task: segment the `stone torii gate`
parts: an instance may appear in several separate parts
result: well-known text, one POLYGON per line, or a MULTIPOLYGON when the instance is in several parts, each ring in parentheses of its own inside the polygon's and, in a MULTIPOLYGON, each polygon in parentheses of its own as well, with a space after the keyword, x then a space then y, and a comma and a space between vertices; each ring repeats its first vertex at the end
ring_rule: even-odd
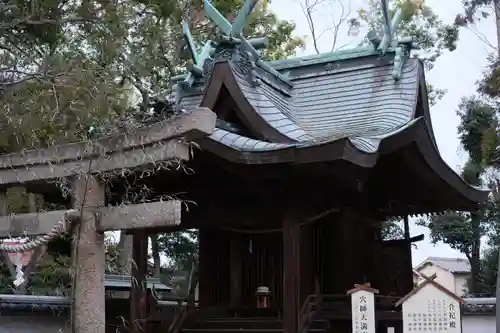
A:
POLYGON ((72 259, 75 270, 73 285, 74 293, 72 331, 76 333, 105 333, 105 309, 104 274, 105 263, 104 232, 112 230, 126 230, 134 235, 133 245, 136 264, 133 270, 131 300, 131 327, 137 333, 142 325, 137 323, 137 319, 144 319, 144 312, 139 305, 144 296, 141 283, 144 279, 148 243, 145 229, 179 224, 181 220, 181 203, 175 200, 116 206, 106 206, 102 175, 112 172, 119 174, 121 170, 138 171, 153 164, 176 160, 187 160, 190 156, 190 141, 211 134, 215 126, 216 115, 207 108, 199 108, 164 121, 138 129, 133 132, 91 141, 60 145, 40 150, 33 150, 0 156, 0 208, 2 212, 0 219, 0 238, 38 236, 35 240, 26 245, 14 246, 3 245, 2 250, 12 252, 21 252, 45 244, 71 224, 73 233, 72 259), (9 187, 23 186, 31 193, 43 193, 45 187, 52 183, 53 188, 55 180, 68 182, 73 209, 7 216, 5 205, 5 192, 9 187))

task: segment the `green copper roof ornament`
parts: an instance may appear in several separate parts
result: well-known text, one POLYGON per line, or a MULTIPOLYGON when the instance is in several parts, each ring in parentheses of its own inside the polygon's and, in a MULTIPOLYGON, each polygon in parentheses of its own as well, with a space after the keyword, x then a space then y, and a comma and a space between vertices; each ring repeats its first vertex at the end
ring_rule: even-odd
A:
POLYGON ((211 40, 208 40, 198 54, 195 42, 191 34, 188 24, 184 20, 182 28, 183 37, 185 41, 188 51, 191 57, 191 61, 188 65, 189 72, 187 76, 184 80, 182 84, 184 85, 191 86, 193 83, 196 77, 201 77, 203 72, 203 68, 202 67, 205 61, 212 56, 215 49, 211 40))
POLYGON ((213 21, 226 36, 230 38, 233 37, 239 38, 242 34, 248 18, 258 1, 259 0, 245 0, 244 4, 238 13, 232 25, 212 4, 210 0, 204 0, 204 7, 205 15, 213 21))
MULTIPOLYGON (((401 78, 404 64, 410 56, 410 53, 413 46, 413 41, 412 37, 405 37, 395 40, 395 35, 398 27, 402 19, 402 9, 398 8, 391 19, 389 19, 389 15, 388 0, 381 0, 384 23, 384 32, 382 40, 378 43, 375 38, 373 32, 367 36, 376 48, 384 54, 388 51, 390 47, 395 51, 394 64, 392 75, 395 80, 399 80, 401 78)), ((423 0, 411 0, 412 4, 419 8, 423 5, 423 0)))
MULTIPOLYGON (((204 0, 204 7, 205 15, 213 21, 221 30, 225 36, 225 41, 233 42, 237 43, 241 41, 232 37, 236 36, 240 36, 243 30, 247 18, 253 9, 256 3, 256 0, 245 1, 244 5, 238 14, 233 25, 207 0, 204 0)), ((187 65, 189 72, 182 84, 185 86, 190 86, 194 83, 195 77, 203 77, 203 65, 207 59, 211 58, 215 50, 215 43, 209 39, 198 54, 196 50, 196 46, 188 25, 186 21, 184 21, 182 27, 183 37, 191 57, 191 63, 187 65)), ((258 44, 264 43, 267 47, 267 40, 263 42, 261 38, 258 44)))
MULTIPOLYGON (((224 34, 223 38, 227 41, 241 44, 242 51, 247 52, 253 56, 256 65, 275 76, 291 87, 291 83, 289 79, 277 71, 264 61, 261 59, 260 54, 256 51, 256 46, 262 47, 263 38, 250 39, 250 40, 245 39, 243 35, 243 30, 247 22, 249 16, 257 4, 258 0, 245 0, 232 25, 213 5, 210 0, 204 0, 204 7, 206 16, 210 18, 219 28, 224 34)), ((267 37, 265 40, 265 46, 267 46, 267 37)))
POLYGON ((188 65, 189 72, 182 82, 182 86, 191 86, 194 82, 195 78, 203 76, 203 66, 206 60, 211 58, 219 45, 234 45, 238 46, 239 50, 247 56, 251 56, 251 60, 259 67, 278 78, 286 84, 291 86, 290 80, 263 61, 260 54, 257 50, 268 46, 268 41, 267 37, 246 39, 243 35, 243 31, 249 16, 257 4, 258 0, 246 0, 241 8, 232 24, 214 7, 210 0, 204 0, 204 13, 220 30, 222 34, 217 42, 208 40, 198 54, 196 50, 196 44, 192 36, 187 22, 183 22, 182 30, 185 42, 191 57, 191 61, 188 65))
POLYGON ((381 42, 378 48, 385 54, 391 45, 393 41, 398 26, 402 19, 402 12, 401 8, 398 8, 392 18, 390 20, 389 16, 388 0, 381 0, 382 4, 382 9, 384 21, 384 34, 381 42))

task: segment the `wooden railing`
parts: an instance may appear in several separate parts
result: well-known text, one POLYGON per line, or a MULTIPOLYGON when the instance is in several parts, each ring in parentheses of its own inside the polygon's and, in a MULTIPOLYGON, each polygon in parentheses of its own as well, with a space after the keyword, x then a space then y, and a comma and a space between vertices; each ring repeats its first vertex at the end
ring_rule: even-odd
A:
POLYGON ((198 280, 194 273, 197 265, 198 260, 197 255, 193 256, 192 265, 189 277, 189 283, 188 296, 186 302, 180 302, 179 307, 177 313, 170 324, 167 332, 172 333, 179 333, 182 328, 186 319, 191 312, 195 312, 197 310, 197 306, 195 298, 195 292, 198 280))
POLYGON ((189 302, 186 304, 180 304, 178 311, 168 328, 167 332, 172 333, 176 333, 180 332, 185 321, 188 315, 188 313, 191 308, 191 304, 189 302))
MULTIPOLYGON (((322 309, 325 319, 347 319, 351 318, 351 306, 350 297, 346 295, 330 294, 324 294, 322 297, 322 309)), ((400 297, 377 295, 375 297, 375 309, 378 320, 402 320, 401 313, 395 306, 396 302, 400 299, 400 297)))
POLYGON ((315 286, 315 294, 308 295, 305 300, 300 310, 299 314, 298 333, 305 333, 309 332, 309 330, 316 316, 321 309, 322 303, 322 295, 321 295, 318 281, 316 281, 315 286))
MULTIPOLYGON (((321 317, 325 319, 340 318, 350 318, 351 312, 350 298, 346 295, 326 294, 322 294, 316 291, 316 293, 307 296, 300 310, 299 314, 298 333, 307 333, 316 318, 320 317, 318 313, 322 313, 321 317)), ((397 297, 377 295, 375 298, 375 305, 377 313, 381 316, 380 319, 387 317, 387 319, 396 319, 400 317, 400 312, 396 310, 395 305, 400 298, 401 297, 397 297)))

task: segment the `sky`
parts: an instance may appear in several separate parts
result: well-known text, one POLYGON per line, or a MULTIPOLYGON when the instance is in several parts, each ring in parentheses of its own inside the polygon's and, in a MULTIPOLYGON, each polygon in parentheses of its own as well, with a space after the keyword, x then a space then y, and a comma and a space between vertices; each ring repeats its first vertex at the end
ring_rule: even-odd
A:
MULTIPOLYGON (((491 46, 480 39, 485 37, 491 44, 496 45, 495 31, 493 19, 487 19, 476 24, 474 31, 467 29, 462 30, 457 48, 454 52, 443 54, 437 61, 434 67, 426 76, 428 82, 441 89, 447 89, 447 94, 430 110, 438 147, 443 158, 454 170, 459 171, 468 156, 460 148, 457 132, 459 121, 456 111, 462 97, 470 95, 475 91, 475 82, 479 79, 487 64, 487 55, 493 51, 491 46), (484 37, 479 38, 478 33, 484 37)), ((313 54, 314 50, 307 22, 300 6, 307 0, 272 0, 271 9, 281 19, 292 21, 296 24, 296 35, 306 36, 306 49, 300 52, 301 55, 313 54)), ((333 39, 332 31, 326 31, 337 21, 341 12, 338 2, 343 1, 346 11, 348 0, 325 0, 330 8, 324 8, 313 16, 318 32, 326 32, 321 36, 319 48, 321 52, 329 52, 333 39)), ((418 264, 430 256, 455 257, 464 257, 461 253, 452 249, 446 244, 431 244, 428 237, 429 233, 426 228, 417 226, 412 222, 411 227, 412 235, 425 234, 425 240, 418 243, 412 254, 414 266, 418 264)), ((457 13, 461 12, 461 0, 428 0, 424 2, 434 10, 444 22, 452 23, 457 13)), ((337 45, 351 45, 364 35, 362 31, 357 38, 349 37, 346 29, 341 29, 338 35, 337 45)), ((364 4, 363 0, 351 0, 351 11, 352 15, 364 4)))

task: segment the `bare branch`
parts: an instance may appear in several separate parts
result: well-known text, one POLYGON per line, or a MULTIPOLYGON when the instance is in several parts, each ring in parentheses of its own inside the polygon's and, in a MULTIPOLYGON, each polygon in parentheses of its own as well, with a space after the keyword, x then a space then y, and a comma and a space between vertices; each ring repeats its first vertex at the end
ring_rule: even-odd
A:
POLYGON ((332 38, 331 51, 335 50, 337 46, 339 33, 341 28, 347 21, 351 13, 351 4, 350 0, 303 0, 300 4, 308 25, 309 30, 311 34, 314 49, 317 54, 321 53, 319 46, 319 40, 327 32, 332 34, 332 38), (325 10, 331 12, 332 22, 331 21, 332 26, 323 30, 319 33, 316 25, 317 19, 314 13, 321 13, 322 17, 325 14, 325 10), (338 11, 339 13, 338 18, 335 17, 334 13, 338 11), (346 6, 343 2, 348 1, 346 6))

